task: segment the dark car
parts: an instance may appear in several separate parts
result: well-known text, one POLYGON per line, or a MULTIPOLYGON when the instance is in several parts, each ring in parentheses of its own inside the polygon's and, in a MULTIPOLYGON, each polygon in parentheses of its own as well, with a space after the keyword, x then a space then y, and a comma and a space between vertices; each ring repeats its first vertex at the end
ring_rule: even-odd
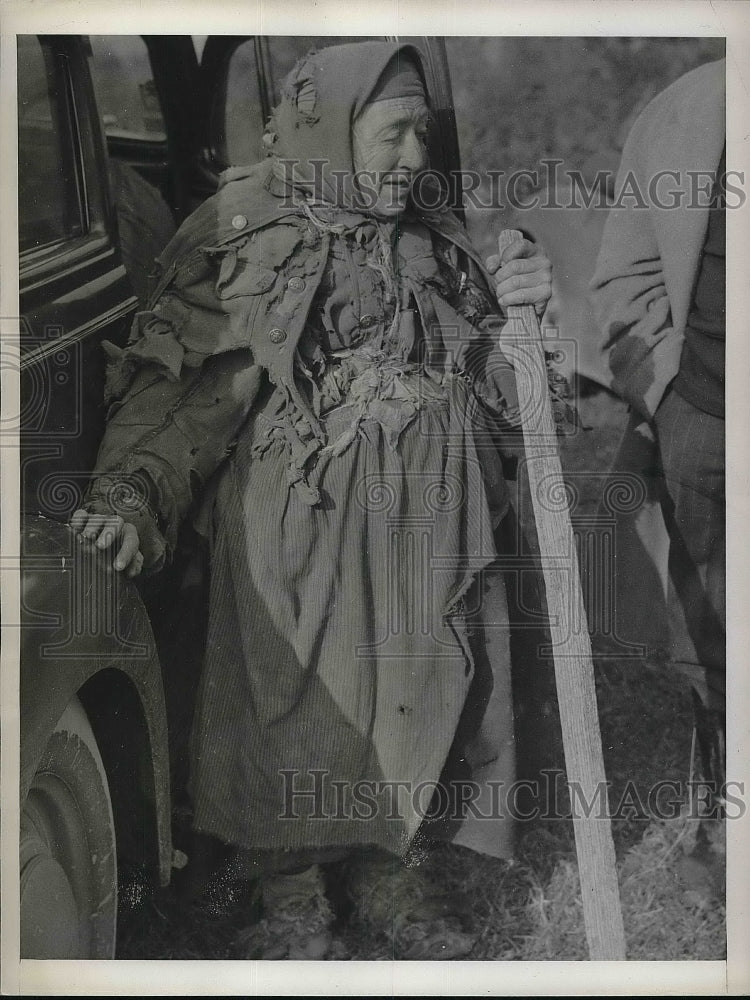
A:
MULTIPOLYGON (((19 217, 21 346, 22 626, 21 679, 21 956, 113 958, 119 894, 137 871, 144 882, 169 883, 188 803, 185 790, 187 737, 200 658, 202 591, 200 559, 194 572, 184 563, 138 586, 112 572, 111 559, 78 540, 66 523, 82 499, 104 427, 103 393, 105 356, 102 341, 124 344, 134 313, 146 303, 153 262, 183 219, 216 189, 219 173, 228 166, 259 160, 262 132, 284 75, 309 47, 344 40, 295 37, 27 36, 18 39, 19 217)), ((447 176, 458 169, 458 150, 445 48, 440 39, 411 39, 424 53, 435 123, 430 143, 432 165, 447 176)))

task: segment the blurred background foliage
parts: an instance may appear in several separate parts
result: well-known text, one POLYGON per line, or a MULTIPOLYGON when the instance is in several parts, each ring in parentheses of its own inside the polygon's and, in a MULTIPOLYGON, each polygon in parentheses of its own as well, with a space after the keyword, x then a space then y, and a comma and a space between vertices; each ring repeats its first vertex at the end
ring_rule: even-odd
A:
POLYGON ((536 37, 449 37, 447 44, 464 169, 503 169, 507 171, 534 167, 543 156, 564 159, 566 168, 585 169, 592 158, 611 151, 620 152, 631 123, 651 98, 682 74, 704 62, 724 57, 724 38, 536 37))
MULTIPOLYGON (((485 178, 487 170, 503 170, 506 177, 518 170, 538 170, 543 158, 562 159, 561 171, 580 170, 589 185, 600 168, 615 171, 631 124, 648 102, 678 77, 701 64, 725 56, 724 38, 564 37, 452 37, 446 38, 463 169, 476 171, 484 178, 477 192, 484 202, 490 201, 490 181, 485 178)), ((514 225, 544 239, 547 225, 540 227, 532 212, 521 214, 510 210, 474 210, 467 205, 467 225, 481 253, 494 253, 494 238, 501 228, 514 225)), ((526 179, 517 188, 519 196, 526 197, 535 187, 526 179)), ((595 223, 593 238, 598 241, 600 225, 595 223)))
POLYGON ((476 171, 482 180, 475 195, 484 205, 501 202, 501 208, 472 207, 466 198, 466 221, 475 246, 485 256, 495 252, 500 230, 516 227, 540 244, 552 261, 554 274, 553 298, 544 320, 548 337, 562 338, 553 345, 566 358, 560 368, 570 378, 575 372, 596 384, 607 385, 610 377, 599 350, 600 333, 591 309, 588 291, 606 218, 607 186, 591 208, 544 208, 546 181, 553 168, 540 167, 543 159, 560 160, 553 203, 570 204, 571 189, 565 171, 579 170, 589 190, 600 170, 608 171, 614 188, 614 177, 630 127, 648 102, 677 78, 701 64, 724 57, 724 38, 618 37, 535 37, 450 37, 446 39, 463 171, 476 171), (503 182, 518 170, 538 171, 538 186, 526 177, 515 188, 519 199, 530 201, 535 194, 540 205, 526 209, 509 208, 503 182), (504 171, 503 180, 492 189, 489 170, 504 171))

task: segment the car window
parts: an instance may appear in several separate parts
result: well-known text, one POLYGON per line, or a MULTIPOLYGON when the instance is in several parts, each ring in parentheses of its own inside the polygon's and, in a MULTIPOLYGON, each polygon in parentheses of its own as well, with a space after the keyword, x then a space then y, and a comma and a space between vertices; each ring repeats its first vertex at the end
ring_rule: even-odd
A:
POLYGON ((19 243, 21 252, 45 246, 83 234, 84 228, 83 211, 79 193, 74 150, 72 142, 71 113, 65 58, 33 35, 18 36, 18 144, 19 243))
POLYGON ((167 138, 161 106, 154 82, 150 57, 143 37, 131 35, 89 35, 92 53, 92 71, 97 101, 105 132, 108 136, 152 141, 163 141, 167 138))

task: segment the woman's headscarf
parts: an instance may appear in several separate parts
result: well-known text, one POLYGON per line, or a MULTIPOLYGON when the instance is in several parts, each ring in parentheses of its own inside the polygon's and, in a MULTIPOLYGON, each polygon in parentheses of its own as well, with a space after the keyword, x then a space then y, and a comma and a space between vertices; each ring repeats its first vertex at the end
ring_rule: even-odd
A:
POLYGON ((354 169, 352 125, 371 97, 383 86, 395 91, 399 79, 405 80, 410 93, 415 91, 415 67, 425 96, 424 74, 418 50, 414 46, 382 41, 369 41, 332 46, 309 54, 297 63, 282 84, 281 99, 270 120, 264 141, 276 161, 277 176, 288 184, 304 189, 315 198, 342 208, 361 209, 353 177, 354 169))

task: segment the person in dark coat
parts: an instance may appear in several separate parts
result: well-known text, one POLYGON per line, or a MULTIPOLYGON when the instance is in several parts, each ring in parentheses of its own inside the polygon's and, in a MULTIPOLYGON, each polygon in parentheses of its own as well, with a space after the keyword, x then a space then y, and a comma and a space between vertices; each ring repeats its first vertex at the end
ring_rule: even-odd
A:
MULTIPOLYGON (((513 781, 514 745, 507 601, 497 534, 509 510, 501 441, 519 428, 514 376, 498 345, 505 305, 531 302, 541 311, 550 295, 550 264, 528 240, 483 263, 451 213, 417 197, 430 123, 426 86, 417 49, 392 43, 369 42, 331 47, 303 58, 288 77, 264 139, 270 156, 257 166, 228 170, 218 191, 181 228, 160 259, 161 276, 149 309, 137 315, 127 349, 109 348, 109 421, 85 507, 73 516, 74 528, 113 552, 115 567, 128 575, 160 570, 175 552, 180 524, 189 517, 208 540, 210 563, 208 639, 195 715, 190 786, 195 830, 235 848, 234 863, 261 879, 265 911, 250 950, 262 957, 319 957, 326 952, 331 913, 321 891, 320 863, 375 849, 403 860, 411 857, 435 791, 458 776, 471 780, 481 803, 492 781, 513 781)), ((507 858, 513 847, 507 810, 484 822, 462 806, 445 835, 476 850, 507 858)))

